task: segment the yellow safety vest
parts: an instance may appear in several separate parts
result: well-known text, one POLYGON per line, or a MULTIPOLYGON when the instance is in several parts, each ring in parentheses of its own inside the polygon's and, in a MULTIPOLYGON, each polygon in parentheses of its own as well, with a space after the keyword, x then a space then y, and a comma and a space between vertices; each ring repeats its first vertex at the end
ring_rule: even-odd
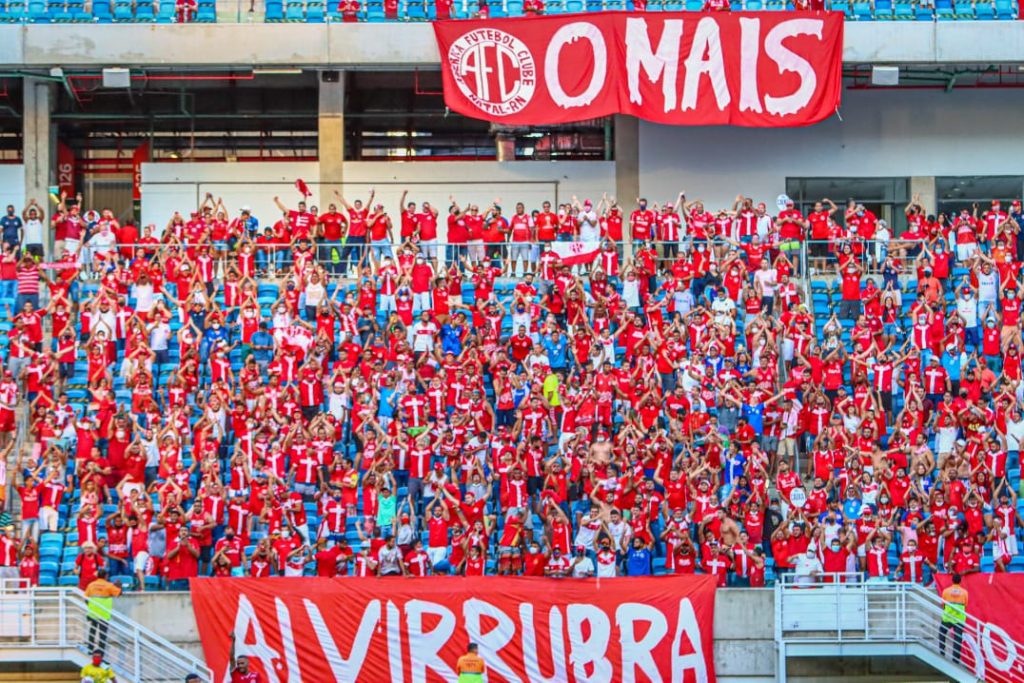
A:
POLYGON ((104 621, 110 621, 113 608, 113 597, 92 597, 87 599, 87 616, 104 621))

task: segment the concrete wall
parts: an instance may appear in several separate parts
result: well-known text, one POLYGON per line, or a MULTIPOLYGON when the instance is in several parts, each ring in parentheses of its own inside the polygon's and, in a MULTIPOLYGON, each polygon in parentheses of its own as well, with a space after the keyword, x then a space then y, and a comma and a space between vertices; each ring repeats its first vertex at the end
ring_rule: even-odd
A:
MULTIPOLYGON (((462 205, 471 202, 485 206, 500 198, 505 212, 510 213, 515 201, 523 201, 528 208, 539 208, 542 201, 569 201, 573 195, 597 201, 603 192, 611 192, 615 186, 614 162, 347 162, 344 167, 344 194, 349 203, 358 198, 365 202, 371 188, 376 189, 376 201, 383 203, 393 219, 397 219, 402 190, 409 190, 409 201, 429 201, 445 214, 450 193, 462 205)), ((207 191, 224 198, 226 206, 233 216, 245 205, 250 205, 262 225, 273 223, 281 214, 272 201, 277 194, 287 206, 294 207, 300 197, 294 186, 296 178, 304 178, 314 195, 312 201, 324 212, 333 197, 319 193, 319 166, 317 162, 215 163, 146 163, 142 165, 142 224, 153 223, 162 228, 176 209, 184 213, 194 209, 207 191)))
POLYGON ((809 128, 771 129, 713 127, 672 127, 640 122, 641 192, 657 202, 674 196, 683 188, 690 199, 701 197, 713 207, 730 206, 738 191, 773 204, 776 196, 785 191, 785 177, 879 177, 1005 175, 1020 175, 1024 145, 1018 112, 1024 101, 1022 90, 943 90, 896 90, 844 91, 841 119, 835 117, 809 128))
MULTIPOLYGON (((295 66, 366 66, 437 65, 438 56, 432 28, 429 23, 325 24, 219 24, 176 25, 130 24, 80 25, 0 25, 0 67, 48 66, 77 67, 186 65, 190 67, 264 65, 295 66)), ((1024 23, 1004 20, 1000 22, 848 22, 845 27, 844 61, 848 63, 1017 63, 1024 52, 1024 23)))
MULTIPOLYGON (((14 204, 19 215, 26 202, 25 193, 25 179, 24 164, 0 164, 0 212, 5 212, 7 204, 14 204)), ((53 206, 45 196, 36 196, 37 203, 44 207, 53 206)))

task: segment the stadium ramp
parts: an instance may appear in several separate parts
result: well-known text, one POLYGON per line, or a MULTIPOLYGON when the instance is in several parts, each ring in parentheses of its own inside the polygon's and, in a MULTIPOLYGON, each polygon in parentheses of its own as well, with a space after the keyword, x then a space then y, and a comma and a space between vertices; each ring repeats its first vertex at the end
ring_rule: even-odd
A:
POLYGON ((778 661, 777 680, 786 680, 787 658, 840 657, 882 658, 887 657, 915 657, 954 682, 1024 683, 1024 675, 1017 659, 1024 656, 1024 646, 1014 641, 997 625, 982 622, 968 615, 963 631, 962 655, 955 658, 952 633, 947 636, 944 648, 941 644, 942 599, 933 591, 912 583, 865 581, 860 574, 823 574, 809 584, 792 575, 780 576, 776 584, 775 627, 778 661))
POLYGON ((91 661, 91 651, 99 645, 104 652, 106 661, 116 674, 117 680, 139 683, 181 683, 189 673, 197 673, 202 681, 212 681, 211 671, 201 660, 116 611, 116 602, 103 636, 91 616, 87 598, 79 589, 71 587, 25 587, 20 581, 0 580, 0 670, 4 663, 19 664, 30 662, 83 666, 91 661))

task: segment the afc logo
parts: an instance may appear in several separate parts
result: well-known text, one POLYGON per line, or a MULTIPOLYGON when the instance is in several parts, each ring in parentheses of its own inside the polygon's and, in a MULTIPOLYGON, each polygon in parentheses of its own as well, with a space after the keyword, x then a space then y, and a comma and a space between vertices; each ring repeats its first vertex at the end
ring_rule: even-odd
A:
POLYGON ((488 29, 478 29, 466 33, 454 41, 449 49, 448 58, 453 77, 459 89, 478 109, 492 116, 507 116, 520 112, 529 104, 535 92, 537 75, 534 58, 528 47, 517 38, 500 30, 488 29))

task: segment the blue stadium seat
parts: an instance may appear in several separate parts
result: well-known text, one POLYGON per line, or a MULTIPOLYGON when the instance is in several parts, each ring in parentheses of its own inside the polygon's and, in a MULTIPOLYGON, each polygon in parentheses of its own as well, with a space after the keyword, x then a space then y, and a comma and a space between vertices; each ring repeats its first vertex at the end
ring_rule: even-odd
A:
POLYGON ((914 11, 914 19, 918 21, 932 21, 935 17, 934 12, 931 6, 926 6, 916 5, 914 11))
POLYGON ((41 0, 29 0, 27 13, 29 21, 37 23, 47 23, 49 20, 46 3, 41 0))
POLYGON ((994 3, 980 0, 974 4, 975 17, 979 20, 996 20, 996 13, 994 3))
POLYGON ((324 0, 310 0, 306 6, 306 21, 309 23, 324 23, 326 11, 324 0))
POLYGON ((685 11, 696 12, 700 12, 703 8, 703 4, 702 0, 685 0, 685 11))
POLYGON ((873 18, 871 2, 855 1, 852 6, 854 18, 858 20, 872 20, 873 18))
POLYGON ((156 19, 157 23, 164 23, 162 24, 173 23, 176 21, 176 8, 174 0, 160 0, 159 3, 156 19))
POLYGON ((155 15, 153 6, 151 2, 141 2, 136 5, 135 14, 135 21, 142 23, 149 23, 155 21, 155 15))
POLYGON ((118 22, 129 22, 133 20, 134 16, 133 17, 132 7, 130 2, 123 2, 123 0, 115 0, 113 15, 114 20, 118 22))
POLYGON ((284 17, 283 12, 283 4, 279 0, 277 1, 267 2, 265 6, 265 21, 270 22, 278 22, 282 21, 284 17))
POLYGON ((892 0, 875 0, 874 7, 874 18, 880 20, 889 20, 893 19, 893 13, 894 13, 892 0))
POLYGON ((211 3, 200 3, 197 8, 195 19, 196 23, 216 23, 216 6, 211 3))
POLYGON ((584 5, 583 0, 566 0, 565 5, 565 11, 568 13, 578 13, 583 11, 584 5))
POLYGON ((971 20, 975 19, 975 9, 971 0, 960 0, 954 3, 955 13, 955 19, 964 19, 971 20))
POLYGON ((92 12, 94 20, 101 23, 109 23, 112 19, 111 3, 110 0, 95 0, 92 4, 92 12))
POLYGON ((288 2, 285 8, 285 20, 290 21, 301 22, 305 20, 305 7, 303 3, 299 2, 288 2))
POLYGON ((949 20, 954 19, 955 15, 952 3, 952 0, 936 0, 935 5, 935 15, 937 20, 949 20))
POLYGON ((523 4, 522 0, 508 0, 506 6, 506 12, 509 17, 518 17, 523 15, 523 4))
POLYGON ((1013 0, 995 0, 995 8, 997 19, 1004 20, 1012 20, 1017 18, 1018 14, 1017 8, 1014 5, 1013 0))

